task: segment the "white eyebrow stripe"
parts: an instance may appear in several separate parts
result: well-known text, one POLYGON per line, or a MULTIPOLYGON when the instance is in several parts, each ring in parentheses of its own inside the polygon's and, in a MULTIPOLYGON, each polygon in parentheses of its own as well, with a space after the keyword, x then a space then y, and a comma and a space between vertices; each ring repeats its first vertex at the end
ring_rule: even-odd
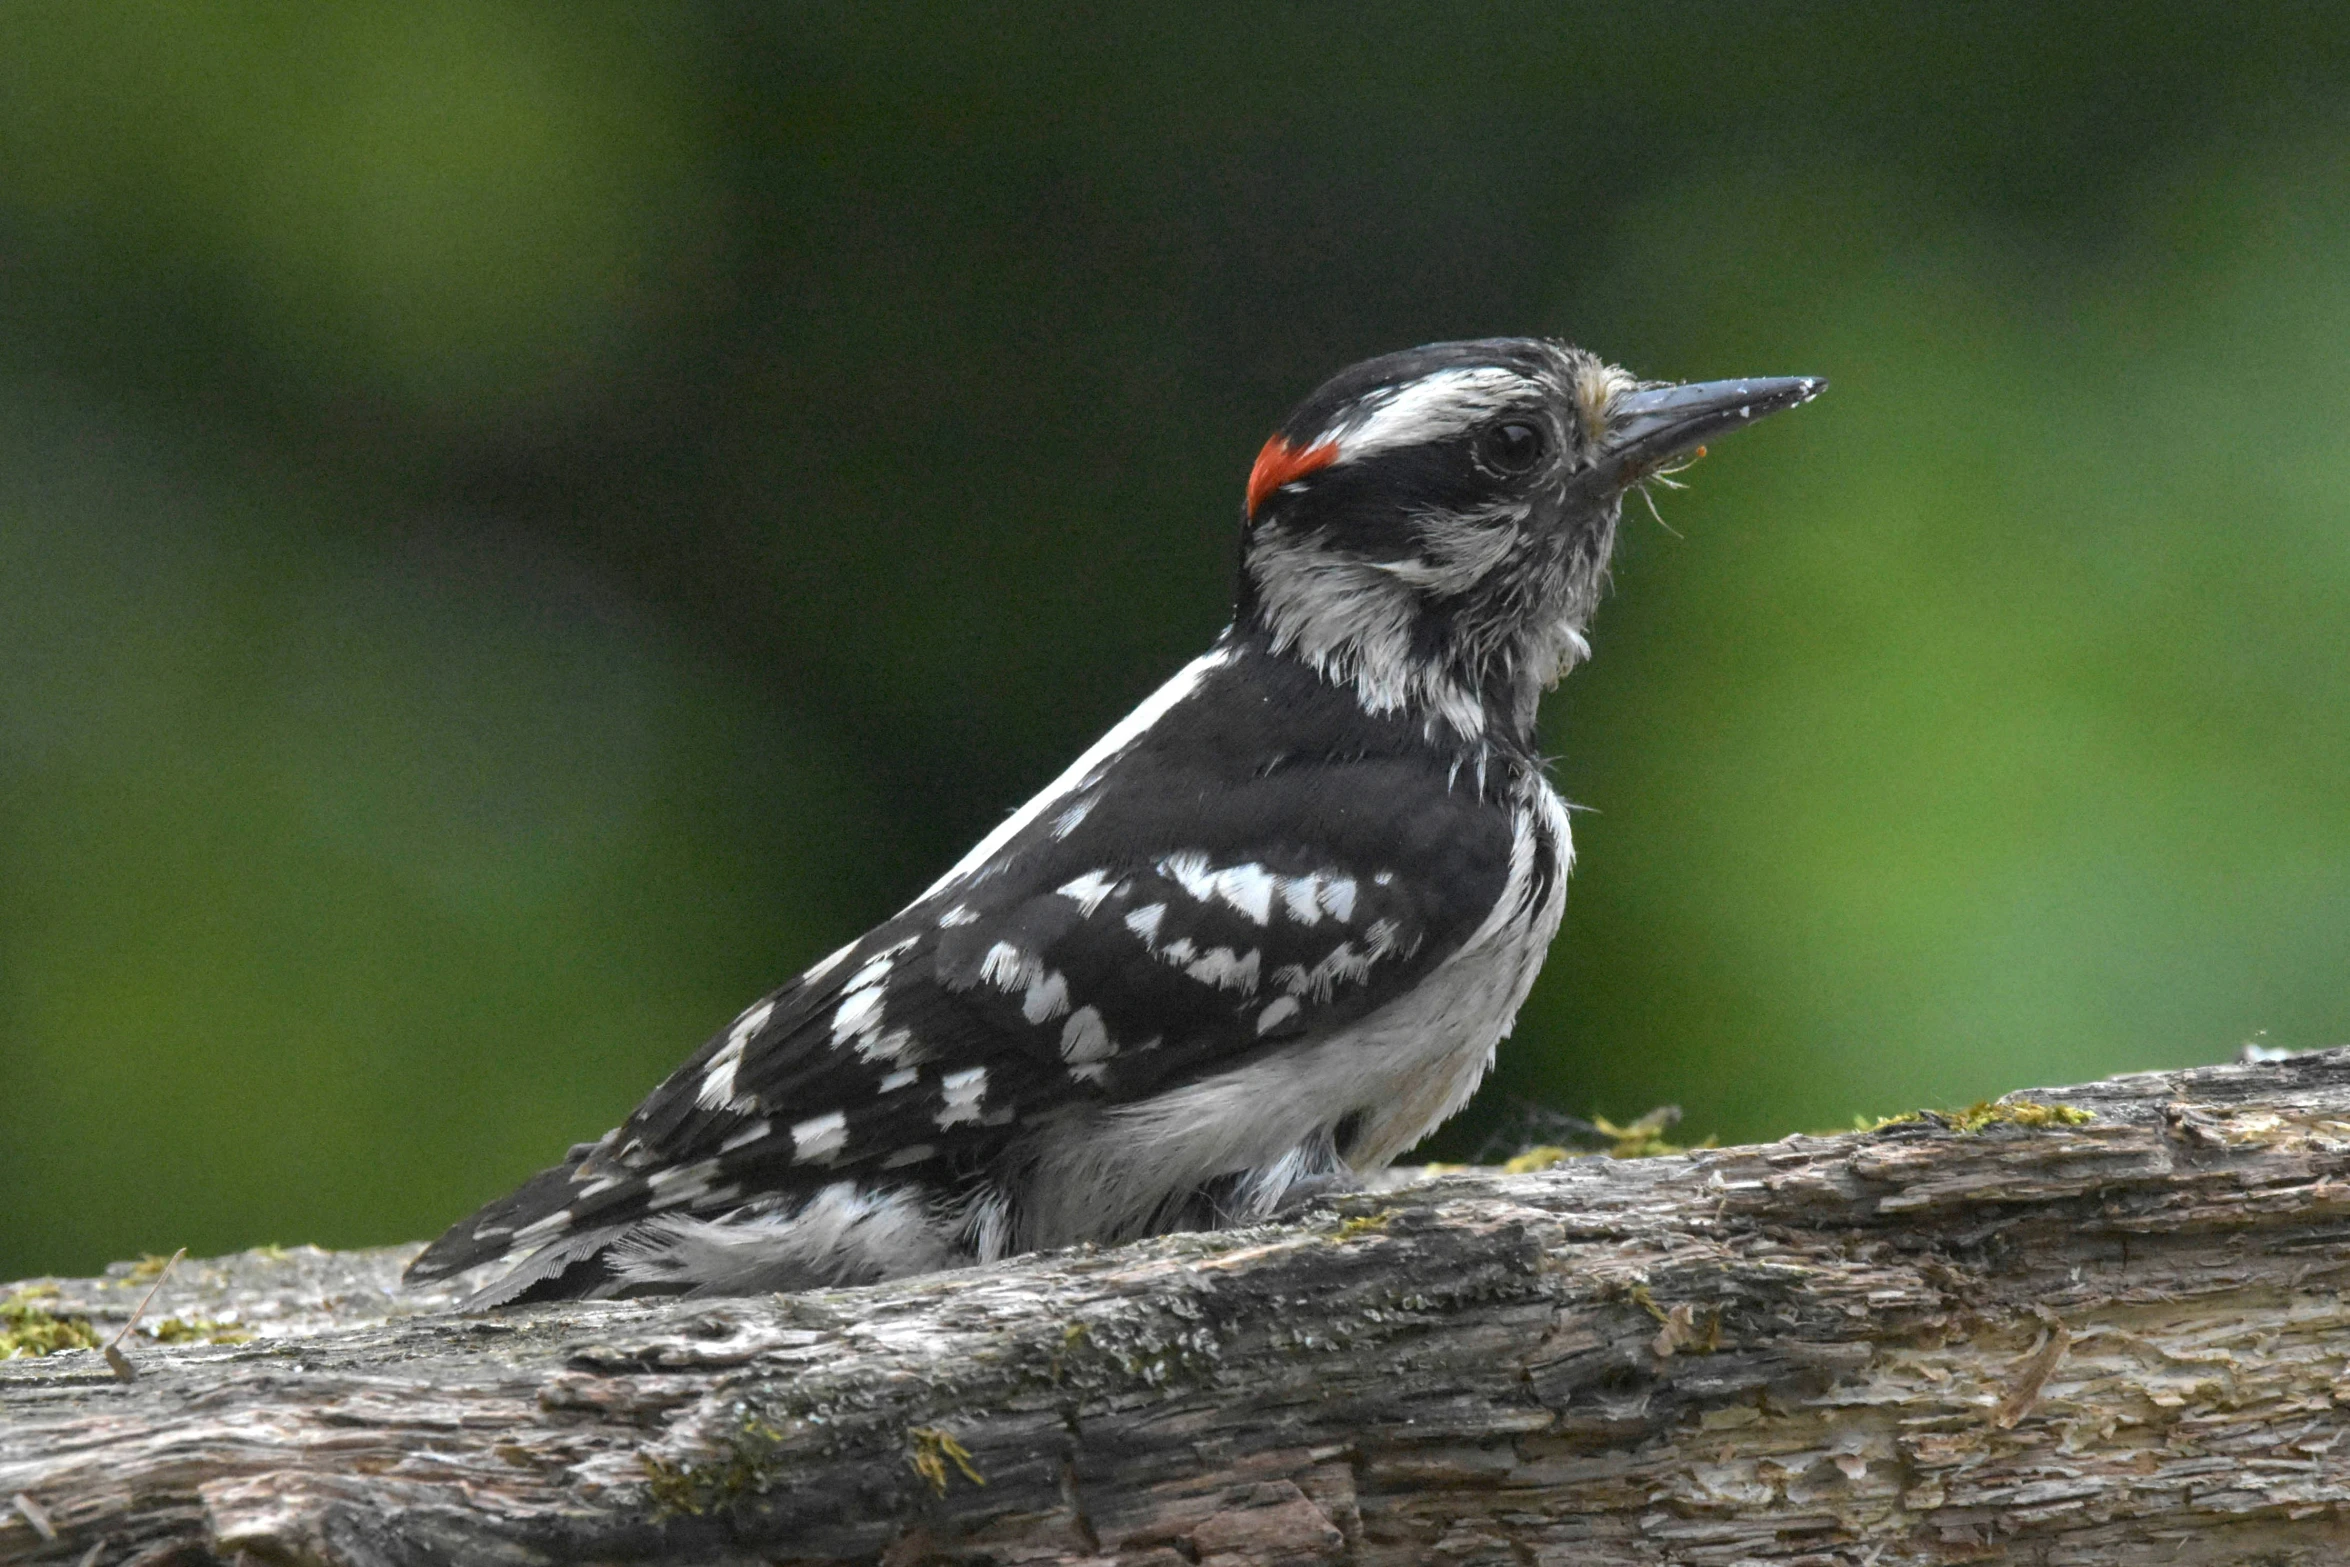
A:
POLYGON ((1330 428, 1312 444, 1331 443, 1339 450, 1334 462, 1349 462, 1386 449, 1439 439, 1471 427, 1507 407, 1537 401, 1542 393, 1539 384, 1517 372, 1493 366, 1461 366, 1431 373, 1395 389, 1382 400, 1330 428))

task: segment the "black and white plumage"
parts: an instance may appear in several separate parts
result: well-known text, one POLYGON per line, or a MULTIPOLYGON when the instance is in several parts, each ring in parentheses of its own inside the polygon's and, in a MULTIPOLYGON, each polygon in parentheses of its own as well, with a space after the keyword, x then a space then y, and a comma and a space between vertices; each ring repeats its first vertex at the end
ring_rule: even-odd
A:
POLYGON ((720 1294, 857 1283, 1055 1246, 1265 1219, 1291 1199, 1385 1165, 1461 1107, 1507 1032, 1558 925, 1572 852, 1567 817, 1534 749, 1538 696, 1589 651, 1583 633, 1603 589, 1622 495, 1722 431, 1817 394, 1811 378, 1658 387, 1555 341, 1499 339, 1425 347, 1359 364, 1318 389, 1264 446, 1248 484, 1236 620, 1223 636, 898 914, 752 1005, 649 1096, 625 1124, 451 1229, 410 1267, 423 1280, 511 1258, 471 1302, 682 1292, 720 1294))

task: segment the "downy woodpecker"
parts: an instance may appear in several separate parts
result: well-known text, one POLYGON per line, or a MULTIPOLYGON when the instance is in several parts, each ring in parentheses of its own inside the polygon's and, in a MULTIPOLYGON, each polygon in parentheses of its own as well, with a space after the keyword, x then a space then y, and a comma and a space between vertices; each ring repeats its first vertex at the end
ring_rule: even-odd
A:
POLYGON ((770 992, 721 1029, 617 1128, 446 1232, 408 1270, 422 1281, 505 1260, 467 1303, 679 1293, 718 1295, 861 1283, 1038 1249, 1251 1222, 1387 1164, 1459 1109, 1478 1084, 1528 991, 1559 922, 1572 850, 1567 815, 1536 750, 1539 695, 1585 656, 1626 490, 1689 459, 1706 439, 1818 394, 1818 378, 1653 384, 1557 341, 1510 338, 1422 346, 1347 368, 1306 399, 1265 443, 1246 481, 1236 611, 1228 630, 896 915, 770 992))

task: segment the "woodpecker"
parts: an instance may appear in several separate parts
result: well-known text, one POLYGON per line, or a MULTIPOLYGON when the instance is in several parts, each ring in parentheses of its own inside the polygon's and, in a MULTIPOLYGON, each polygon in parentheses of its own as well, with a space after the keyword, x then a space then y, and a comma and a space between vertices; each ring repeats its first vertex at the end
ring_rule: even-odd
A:
POLYGON ((1262 1221, 1387 1165, 1455 1112, 1478 1085, 1530 988, 1559 922, 1572 851, 1568 817, 1536 746, 1538 698, 1584 657, 1626 491, 1692 460, 1707 439, 1817 395, 1817 377, 1654 384, 1557 340, 1506 338, 1429 345, 1353 365, 1308 396, 1262 447, 1246 482, 1235 616, 1225 632, 896 915, 775 989, 732 1019, 615 1129, 443 1234, 407 1270, 418 1281, 503 1262, 465 1304, 665 1294, 722 1295, 857 1284, 1075 1244, 1262 1221))

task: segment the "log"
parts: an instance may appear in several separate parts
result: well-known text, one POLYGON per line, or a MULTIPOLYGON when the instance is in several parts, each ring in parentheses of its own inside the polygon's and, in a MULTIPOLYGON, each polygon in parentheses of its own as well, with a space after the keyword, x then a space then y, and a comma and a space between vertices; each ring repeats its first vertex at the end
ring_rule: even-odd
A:
MULTIPOLYGON (((2350 1551, 2350 1049, 2015 1095, 1986 1112, 1638 1160, 1573 1159, 1541 1174, 1458 1173, 1343 1200, 1294 1224, 1052 1254, 866 1289, 734 1300, 572 1304, 459 1316, 445 1293, 397 1288, 409 1247, 341 1254, 273 1249, 181 1267, 147 1313, 184 1343, 131 1334, 127 1383, 89 1348, 0 1363, 0 1562, 609 1563, 1281 1563, 2322 1563, 2350 1551)), ((120 1265, 106 1277, 19 1286, 17 1317, 117 1331, 150 1285, 120 1265)))

